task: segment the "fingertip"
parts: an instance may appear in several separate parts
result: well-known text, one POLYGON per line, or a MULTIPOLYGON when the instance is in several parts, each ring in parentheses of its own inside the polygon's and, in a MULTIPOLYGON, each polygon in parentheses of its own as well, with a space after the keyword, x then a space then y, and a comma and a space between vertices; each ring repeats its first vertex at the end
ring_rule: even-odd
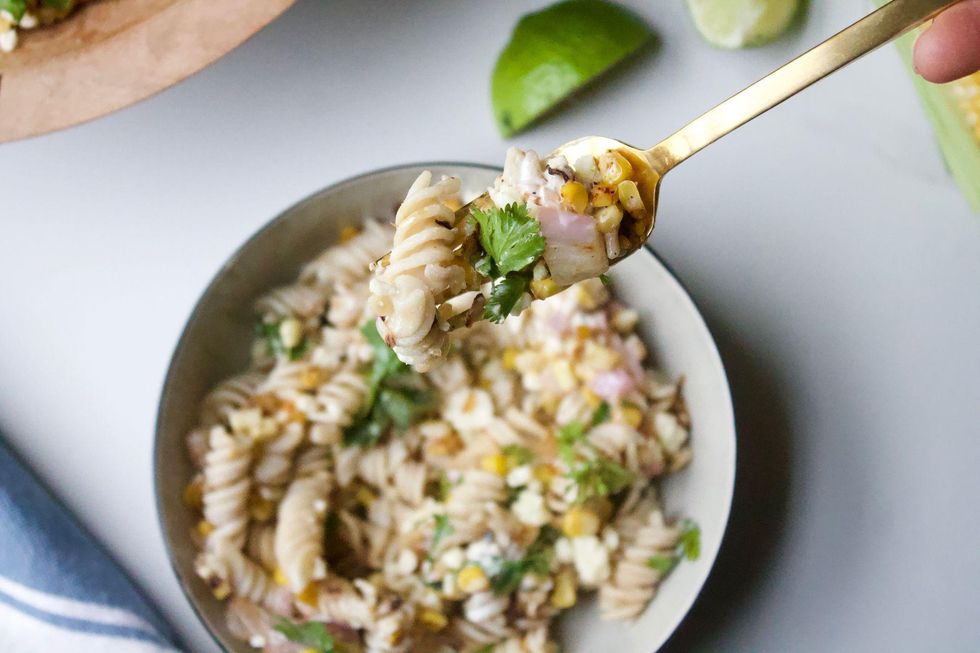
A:
POLYGON ((980 67, 980 0, 968 0, 950 8, 937 17, 931 26, 921 34, 914 45, 913 54, 913 68, 926 80, 936 83, 946 83, 977 71, 980 67))

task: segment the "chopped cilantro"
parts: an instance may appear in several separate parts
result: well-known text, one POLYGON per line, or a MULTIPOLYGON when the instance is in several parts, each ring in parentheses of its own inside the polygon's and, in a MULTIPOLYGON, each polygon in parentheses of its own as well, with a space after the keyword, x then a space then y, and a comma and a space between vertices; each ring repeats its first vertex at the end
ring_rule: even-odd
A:
POLYGON ((681 524, 682 530, 679 542, 680 551, 687 559, 692 561, 698 559, 700 555, 700 528, 692 520, 686 519, 681 524))
POLYGON ((495 646, 494 644, 488 644, 474 651, 474 653, 493 653, 495 646))
POLYGON ((651 568, 664 574, 672 570, 679 560, 678 556, 671 554, 660 554, 649 557, 646 564, 651 568))
POLYGON ((610 418, 611 409, 609 403, 606 401, 602 401, 597 409, 593 413, 591 420, 591 426, 594 427, 606 421, 610 418))
POLYGON ((514 466, 521 466, 529 464, 533 462, 535 458, 534 454, 527 448, 520 445, 512 444, 503 447, 501 451, 503 455, 514 462, 514 466))
POLYGON ((446 514, 439 514, 434 516, 435 522, 435 528, 431 546, 431 550, 435 551, 442 539, 452 534, 455 531, 446 514))
POLYGON ((664 574, 670 571, 683 559, 694 561, 700 556, 700 529, 692 520, 686 519, 681 522, 681 533, 677 545, 672 553, 658 554, 647 559, 647 566, 664 574))
POLYGON ((487 300, 484 308, 483 318, 495 323, 500 323, 510 315, 520 298, 527 290, 530 280, 530 275, 514 273, 504 278, 498 279, 492 286, 490 296, 487 300))
POLYGON ((286 355, 291 361, 299 360, 306 352, 308 347, 308 343, 304 335, 300 343, 293 347, 286 347, 282 341, 280 334, 280 329, 281 321, 273 322, 264 322, 260 321, 256 326, 256 335, 265 341, 268 355, 286 355))
POLYGON ((576 420, 566 424, 559 429, 557 436, 559 454, 570 468, 574 463, 575 457, 575 445, 585 438, 585 428, 583 424, 576 420))
POLYGON ((322 622, 309 622, 302 624, 296 624, 282 617, 274 628, 289 640, 307 647, 318 653, 336 653, 333 637, 322 622))
POLYGON ((368 392, 361 412, 344 431, 344 444, 350 446, 356 444, 366 448, 375 445, 392 426, 400 430, 404 430, 430 413, 434 407, 434 396, 423 384, 422 377, 412 372, 410 368, 399 360, 395 354, 385 343, 378 332, 374 320, 363 324, 361 331, 374 351, 374 357, 368 380, 368 392))
POLYGON ((608 286, 612 283, 611 279, 608 275, 604 274, 600 274, 599 278, 601 282, 604 286, 608 286))
POLYGON ((603 457, 597 457, 578 461, 568 474, 578 488, 576 499, 579 503, 598 497, 603 497, 616 494, 625 488, 633 479, 632 473, 617 463, 603 457))
POLYGON ((483 265, 487 269, 497 273, 486 276, 506 276, 510 273, 523 270, 538 259, 543 254, 545 247, 545 240, 541 234, 539 223, 529 215, 526 205, 512 203, 502 209, 494 207, 488 210, 472 209, 470 215, 471 219, 479 224, 479 241, 484 251, 491 260, 492 265, 483 265))
POLYGON ((561 534, 552 526, 543 526, 536 539, 529 547, 523 558, 516 560, 505 560, 501 562, 499 570, 491 580, 491 587, 496 594, 501 595, 510 594, 518 589, 523 578, 528 572, 540 576, 547 576, 550 572, 554 555, 554 545, 561 534))
POLYGON ((9 12, 15 21, 20 21, 26 11, 26 4, 25 0, 0 0, 0 11, 5 11, 9 12))

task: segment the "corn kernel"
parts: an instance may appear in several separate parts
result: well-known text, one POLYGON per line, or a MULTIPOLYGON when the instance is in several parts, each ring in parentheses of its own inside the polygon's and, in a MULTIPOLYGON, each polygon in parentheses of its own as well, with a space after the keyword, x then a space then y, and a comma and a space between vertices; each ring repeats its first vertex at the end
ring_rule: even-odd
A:
POLYGON ((582 393, 585 400, 590 409, 595 410, 600 406, 602 399, 594 392, 590 388, 585 388, 582 393))
POLYGON ((492 455, 484 456, 481 461, 481 467, 488 472, 503 476, 508 472, 507 456, 498 453, 492 455))
POLYGON ((319 368, 311 367, 302 372, 299 380, 302 388, 308 390, 316 388, 323 382, 323 376, 319 368))
POLYGON ((604 234, 617 232, 623 217, 623 212, 618 206, 612 205, 600 209, 595 213, 595 217, 599 231, 604 234))
POLYGON ((562 530, 566 536, 571 537, 587 536, 596 534, 600 527, 600 521, 598 515, 591 510, 582 506, 574 506, 562 517, 562 530))
POLYGON ((355 498, 357 502, 364 506, 370 506, 377 499, 377 495, 370 489, 363 485, 359 485, 355 494, 355 498))
POLYGON ((504 349, 502 356, 502 364, 504 369, 511 370, 515 369, 516 366, 517 352, 513 347, 509 347, 504 349))
POLYGON ((446 627, 448 623, 448 620, 446 616, 439 612, 431 609, 427 609, 422 611, 419 617, 419 620, 424 627, 431 631, 436 632, 440 631, 446 627))
POLYGON ((300 653, 319 653, 316 649, 308 648, 303 648, 300 653))
POLYGON ((186 506, 193 509, 201 509, 203 502, 203 478, 197 477, 186 485, 183 492, 183 501, 186 506))
POLYGON ((212 588, 212 593, 215 598, 219 600, 225 600, 231 593, 232 589, 230 585, 227 581, 222 580, 212 588))
POLYGON ((425 447, 427 455, 436 456, 440 456, 451 455, 458 452, 463 448, 463 443, 457 434, 451 433, 449 435, 429 440, 425 447))
POLYGON ((277 567, 273 574, 273 580, 277 585, 285 587, 289 585, 289 582, 282 569, 277 567))
POLYGON ((611 185, 616 185, 630 177, 632 173, 632 166, 626 158, 621 154, 612 150, 600 156, 598 162, 600 177, 604 183, 611 185))
POLYGON ((470 564, 460 570, 457 580, 459 588, 464 592, 472 594, 486 590, 489 586, 489 582, 483 570, 480 566, 474 564, 470 564))
POLYGON ((610 206, 615 203, 616 195, 616 190, 614 187, 600 184, 595 184, 592 188, 590 194, 590 199, 592 206, 598 208, 610 206))
POLYGON ((536 465, 533 470, 533 477, 544 485, 549 485, 557 474, 557 471, 551 464, 542 464, 536 465))
POLYGON ((589 195, 584 185, 576 181, 568 181, 561 187, 560 192, 562 202, 569 208, 577 213, 584 213, 588 205, 589 195))
POLYGON ((584 341, 590 337, 592 333, 590 328, 584 325, 577 326, 575 331, 577 339, 584 341))
POLYGON ((317 583, 309 583, 303 590, 296 595, 297 599, 311 606, 317 606, 319 594, 317 583))
POLYGON ((272 518, 275 512, 275 503, 266 498, 257 496, 252 498, 249 507, 250 514, 253 519, 260 522, 267 521, 272 518))
POLYGON ((620 183, 617 188, 619 200, 624 209, 635 216, 642 215, 645 211, 645 206, 640 194, 637 184, 631 180, 625 180, 620 183))
POLYGON ((206 537, 208 536, 215 530, 215 526, 207 520, 200 520, 196 525, 196 529, 199 534, 206 537))
POLYGON ((560 289, 556 283, 550 278, 549 279, 533 280, 530 283, 531 292, 539 299, 544 299, 557 293, 560 289))
POLYGON ((577 602, 577 581, 574 570, 570 567, 564 567, 557 575, 555 579, 554 588, 550 601, 552 606, 558 609, 564 609, 572 607, 577 602))
POLYGON ((340 234, 340 238, 341 242, 348 242, 359 234, 360 230, 356 227, 352 226, 346 226, 341 229, 340 234))
POLYGON ((627 405, 628 406, 623 406, 621 410, 623 419, 625 423, 633 428, 638 428, 642 422, 643 414, 641 410, 635 406, 627 405))
POLYGON ((604 371, 611 370, 619 364, 621 358, 620 354, 610 348, 587 341, 583 355, 583 360, 596 371, 604 371))

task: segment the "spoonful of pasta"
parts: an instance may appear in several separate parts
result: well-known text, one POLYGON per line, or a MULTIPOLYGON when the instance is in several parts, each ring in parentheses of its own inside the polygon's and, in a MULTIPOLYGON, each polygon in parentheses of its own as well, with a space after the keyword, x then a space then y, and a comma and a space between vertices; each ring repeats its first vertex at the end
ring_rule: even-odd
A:
POLYGON ((661 181, 669 171, 713 142, 852 61, 921 24, 960 0, 894 0, 713 108, 650 149, 640 149, 611 138, 591 136, 568 142, 543 159, 533 152, 509 149, 503 172, 485 194, 460 207, 458 178, 445 178, 434 183, 429 172, 417 178, 396 214, 393 250, 374 265, 370 303, 378 317, 377 329, 401 360, 423 371, 448 351, 450 332, 483 319, 499 322, 524 310, 534 299, 545 299, 579 281, 602 276, 611 266, 639 249, 654 231, 661 181))

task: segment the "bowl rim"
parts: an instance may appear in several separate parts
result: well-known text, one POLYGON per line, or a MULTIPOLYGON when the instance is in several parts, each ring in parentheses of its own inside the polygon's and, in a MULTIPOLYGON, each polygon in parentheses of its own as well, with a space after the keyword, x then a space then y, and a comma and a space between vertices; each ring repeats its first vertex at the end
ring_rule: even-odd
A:
MULTIPOLYGON (((189 326, 198 318, 203 302, 214 290, 226 271, 233 267, 252 243, 302 206, 351 183, 390 172, 416 168, 454 167, 501 172, 500 166, 480 163, 438 160, 401 163, 370 170, 347 177, 312 192, 279 211, 239 245, 213 274, 195 302, 184 324, 169 360, 161 388, 154 423, 154 442, 151 451, 151 466, 158 533, 162 540, 170 569, 177 581, 185 600, 214 643, 225 653, 230 653, 201 611, 191 592, 187 579, 178 567, 174 549, 167 537, 158 460, 163 446, 161 432, 164 405, 172 384, 176 361, 187 345, 189 326)), ((666 632, 666 636, 655 646, 657 651, 670 639, 689 614, 712 574, 730 525, 737 472, 737 424, 735 419, 733 398, 727 370, 715 339, 698 304, 670 265, 647 242, 642 248, 663 266, 671 280, 676 283, 693 308, 707 333, 712 353, 717 361, 724 380, 726 407, 731 418, 732 456, 730 482, 726 488, 728 499, 724 508, 724 518, 717 547, 711 552, 704 576, 675 621, 666 632)))

